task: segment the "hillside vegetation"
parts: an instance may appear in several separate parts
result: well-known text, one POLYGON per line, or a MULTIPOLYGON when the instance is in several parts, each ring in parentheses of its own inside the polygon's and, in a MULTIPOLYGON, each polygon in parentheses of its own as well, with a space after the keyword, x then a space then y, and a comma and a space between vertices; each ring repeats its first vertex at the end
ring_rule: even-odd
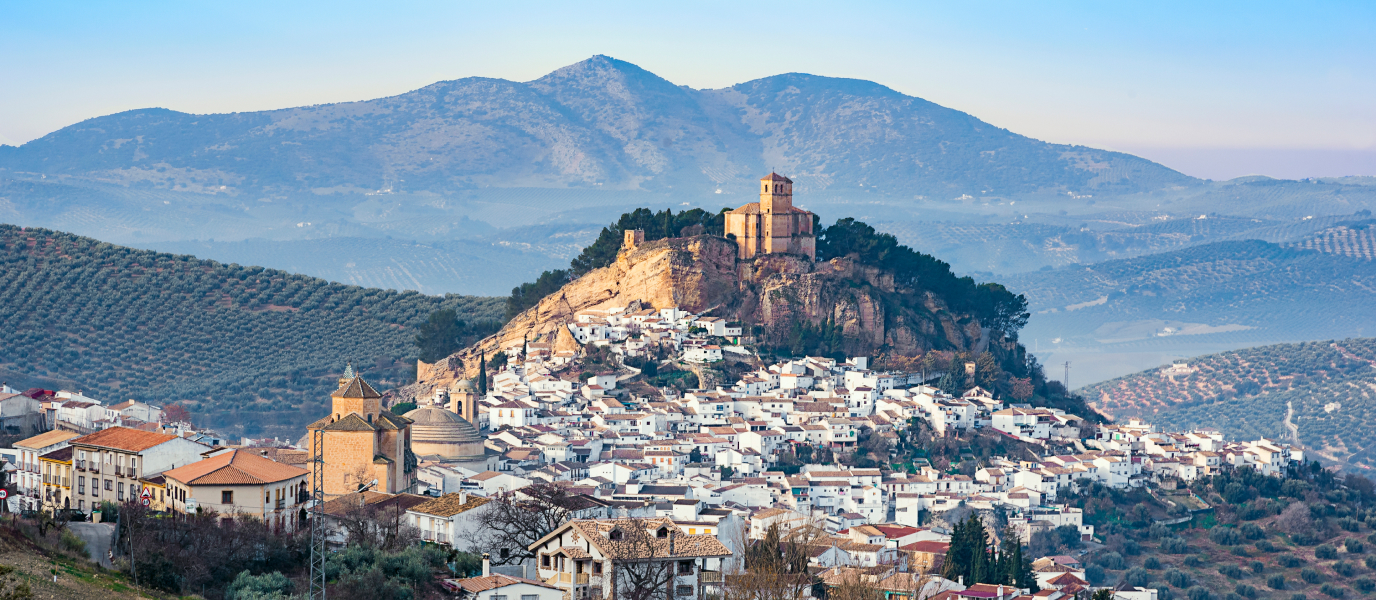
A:
POLYGON ((1100 409, 1118 419, 1139 415, 1172 431, 1211 426, 1237 438, 1265 437, 1298 442, 1324 460, 1365 470, 1376 466, 1376 442, 1370 433, 1376 430, 1376 337, 1330 341, 1272 345, 1197 357, 1184 362, 1193 372, 1166 377, 1158 368, 1088 386, 1080 392, 1100 409))
POLYGON ((1376 262, 1254 240, 1216 243, 1164 253, 1001 278, 1009 288, 1026 295, 1033 316, 1023 337, 1040 339, 1044 351, 1048 340, 1060 337, 1062 346, 1110 348, 1129 343, 1160 345, 1189 337, 1201 341, 1226 335, 1235 342, 1257 344, 1342 337, 1376 331, 1376 317, 1368 308, 1376 304, 1376 262))
POLYGON ((342 285, 301 275, 120 247, 56 231, 0 226, 0 317, 7 343, 0 350, 0 365, 13 385, 23 378, 35 384, 62 385, 112 403, 131 398, 161 404, 180 402, 191 410, 199 422, 232 433, 252 435, 295 434, 300 426, 319 415, 345 363, 350 360, 382 389, 411 377, 416 328, 436 310, 451 309, 469 321, 492 320, 500 317, 501 299, 451 295, 442 297, 342 285))

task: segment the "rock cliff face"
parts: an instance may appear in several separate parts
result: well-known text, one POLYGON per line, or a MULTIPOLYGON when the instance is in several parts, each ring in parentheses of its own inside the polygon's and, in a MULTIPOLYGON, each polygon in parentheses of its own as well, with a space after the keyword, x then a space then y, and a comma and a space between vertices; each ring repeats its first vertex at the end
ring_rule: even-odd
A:
POLYGON ((815 263, 803 256, 765 255, 750 261, 737 261, 735 243, 722 237, 704 236, 659 240, 622 251, 615 263, 582 276, 515 318, 493 336, 455 355, 465 366, 466 377, 476 375, 480 351, 490 355, 525 340, 554 343, 559 350, 577 347, 566 329, 579 311, 626 306, 645 308, 677 307, 687 311, 741 321, 763 344, 784 344, 798 322, 816 326, 829 322, 843 330, 846 351, 853 355, 873 355, 881 351, 910 355, 930 349, 983 351, 989 344, 987 333, 974 318, 949 312, 942 299, 931 294, 896 288, 891 273, 844 259, 815 263))

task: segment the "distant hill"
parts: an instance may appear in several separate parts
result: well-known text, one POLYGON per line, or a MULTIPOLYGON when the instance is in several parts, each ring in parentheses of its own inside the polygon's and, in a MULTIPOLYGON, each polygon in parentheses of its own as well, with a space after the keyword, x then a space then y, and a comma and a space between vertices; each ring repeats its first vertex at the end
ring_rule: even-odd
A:
POLYGON ((1328 461, 1363 470, 1376 467, 1376 384, 1376 338, 1356 338, 1331 341, 1272 345, 1202 356, 1183 361, 1180 374, 1168 376, 1158 368, 1088 386, 1079 391, 1097 408, 1119 419, 1138 415, 1174 431, 1211 426, 1240 439, 1262 436, 1289 441, 1296 440, 1328 461), (1294 428, 1286 427, 1287 413, 1294 428))
POLYGON ((1042 359, 1049 364, 1069 360, 1083 367, 1071 385, 1100 381, 1169 361, 1171 357, 1193 356, 1253 345, 1376 334, 1376 316, 1368 308, 1376 304, 1376 262, 1254 240, 1213 243, 1157 254, 999 277, 1012 290, 1026 295, 1032 316, 1021 337, 1035 351, 1056 353, 1042 359))
POLYGON ((85 120, 18 147, 0 147, 0 173, 29 173, 97 180, 144 188, 256 197, 296 192, 359 193, 381 190, 451 194, 482 188, 568 188, 638 190, 705 196, 719 190, 750 195, 754 179, 774 168, 796 179, 801 193, 875 191, 878 195, 902 198, 1024 194, 1046 190, 1140 192, 1196 183, 1194 179, 1135 156, 1083 147, 1049 144, 1004 130, 966 114, 866 81, 792 73, 763 78, 714 91, 680 87, 630 63, 596 55, 527 83, 476 77, 436 83, 405 94, 373 100, 244 113, 195 115, 153 107, 85 120))
POLYGON ((320 415, 346 362, 350 360, 382 390, 412 377, 415 327, 437 309, 451 307, 470 320, 495 320, 501 316, 501 299, 459 296, 429 296, 337 284, 306 276, 121 247, 50 230, 20 228, 0 225, 0 320, 4 325, 6 343, 0 349, 0 370, 12 385, 65 385, 111 403, 131 398, 161 404, 180 402, 190 408, 199 423, 240 435, 298 435, 300 426, 320 415))

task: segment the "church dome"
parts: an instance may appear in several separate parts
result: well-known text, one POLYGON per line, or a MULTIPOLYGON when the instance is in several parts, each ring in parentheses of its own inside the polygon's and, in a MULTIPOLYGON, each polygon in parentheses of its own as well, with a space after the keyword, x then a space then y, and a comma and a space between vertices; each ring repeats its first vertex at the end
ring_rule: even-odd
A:
POLYGON ((405 417, 413 421, 411 425, 411 444, 413 452, 419 456, 444 461, 465 461, 480 460, 485 456, 484 439, 474 425, 470 423, 457 414, 439 407, 421 407, 406 413, 405 417))
POLYGON ((477 393, 477 388, 471 379, 460 379, 455 386, 455 390, 477 393))

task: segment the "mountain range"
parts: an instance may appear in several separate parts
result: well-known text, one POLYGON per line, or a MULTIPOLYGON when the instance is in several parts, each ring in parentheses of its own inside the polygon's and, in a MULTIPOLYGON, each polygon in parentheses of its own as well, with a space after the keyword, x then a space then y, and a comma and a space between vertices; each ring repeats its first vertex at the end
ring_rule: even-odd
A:
POLYGON ((752 191, 753 179, 773 169, 794 177, 800 193, 853 195, 865 187, 890 198, 1004 196, 1050 191, 1142 192, 1196 182, 1191 178, 1136 156, 1081 147, 1051 144, 1022 136, 967 115, 871 82, 792 73, 760 79, 717 90, 698 90, 676 85, 628 62, 596 56, 526 83, 476 77, 436 83, 405 94, 373 100, 246 113, 195 115, 154 107, 85 120, 18 147, 0 148, 0 165, 7 173, 75 177, 149 188, 258 198, 293 193, 423 192, 446 195, 479 188, 572 188, 652 191, 704 197, 720 189, 752 191))

